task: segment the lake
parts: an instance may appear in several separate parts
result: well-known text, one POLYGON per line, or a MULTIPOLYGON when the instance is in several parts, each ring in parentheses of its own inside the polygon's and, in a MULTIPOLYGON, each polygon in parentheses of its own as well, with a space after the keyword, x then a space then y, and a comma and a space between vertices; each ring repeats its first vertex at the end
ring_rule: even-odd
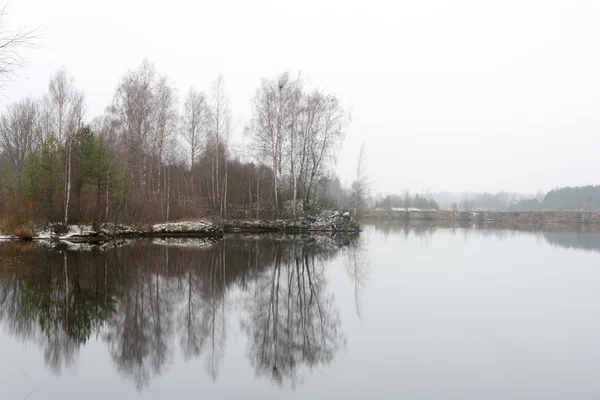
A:
POLYGON ((234 235, 217 242, 196 239, 138 240, 105 249, 50 248, 36 243, 0 242, 0 399, 107 399, 268 398, 331 399, 335 398, 476 399, 600 399, 600 234, 559 230, 539 232, 513 230, 399 225, 375 223, 366 225, 360 236, 326 236, 234 235))

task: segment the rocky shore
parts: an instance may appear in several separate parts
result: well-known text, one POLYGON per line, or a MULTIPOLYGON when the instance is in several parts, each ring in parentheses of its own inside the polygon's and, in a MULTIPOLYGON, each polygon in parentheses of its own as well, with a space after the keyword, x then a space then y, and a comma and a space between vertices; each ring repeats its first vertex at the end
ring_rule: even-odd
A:
POLYGON ((120 240, 145 237, 156 238, 195 238, 200 237, 216 239, 220 238, 226 233, 252 233, 275 232, 283 233, 340 232, 359 232, 357 221, 348 214, 335 211, 323 211, 313 215, 307 215, 291 219, 264 220, 250 221, 226 221, 222 228, 211 222, 201 220, 164 223, 135 229, 129 226, 118 224, 103 224, 97 227, 90 225, 73 225, 51 224, 41 227, 30 229, 33 233, 26 235, 0 235, 0 240, 29 240, 50 242, 73 243, 103 243, 120 240))
POLYGON ((203 221, 187 221, 152 225, 145 228, 136 229, 126 225, 118 224, 103 224, 97 227, 90 225, 75 225, 49 224, 41 228, 32 230, 34 233, 28 236, 0 235, 0 240, 27 240, 53 242, 78 243, 102 243, 116 240, 146 237, 158 238, 179 237, 200 237, 219 238, 223 236, 223 230, 211 222, 203 221))
POLYGON ((290 219, 265 220, 247 221, 234 220, 225 222, 223 229, 225 233, 237 233, 241 232, 246 233, 276 232, 291 233, 326 232, 356 232, 360 231, 357 221, 346 212, 344 213, 336 211, 323 211, 313 215, 308 215, 290 219))

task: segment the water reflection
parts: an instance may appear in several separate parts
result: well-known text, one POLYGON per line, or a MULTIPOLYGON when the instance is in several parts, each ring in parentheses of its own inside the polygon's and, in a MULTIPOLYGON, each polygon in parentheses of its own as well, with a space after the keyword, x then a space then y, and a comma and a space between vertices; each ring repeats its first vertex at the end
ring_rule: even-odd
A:
POLYGON ((0 351, 5 357, 5 398, 24 398, 27 393, 15 395, 22 385, 55 400, 79 390, 78 396, 129 398, 136 387, 145 398, 164 398, 164 389, 181 398, 202 391, 212 398, 243 397, 251 390, 255 397, 279 396, 296 387, 297 398, 366 398, 382 393, 394 398, 412 397, 435 398, 438 392, 458 393, 466 398, 505 398, 506 381, 515 382, 537 376, 523 392, 539 391, 537 398, 549 398, 557 390, 546 383, 563 381, 574 399, 579 388, 596 394, 598 379, 589 373, 582 383, 581 370, 597 371, 598 355, 591 350, 598 341, 594 324, 597 271, 594 254, 583 254, 580 250, 599 251, 600 236, 586 225, 570 233, 557 226, 540 231, 529 225, 518 229, 423 225, 373 224, 358 237, 328 236, 231 236, 221 241, 177 240, 135 241, 116 248, 74 251, 75 246, 53 249, 30 243, 0 243, 0 330, 0 351), (48 371, 65 375, 61 380, 37 368, 37 360, 44 360, 48 371), (483 377, 473 393, 473 374, 483 377), (30 346, 14 346, 13 336, 30 346), (570 371, 559 368, 565 365, 583 366, 570 371), (578 250, 555 251, 551 245, 578 250), (98 393, 88 389, 100 381, 98 393), (352 350, 341 355, 349 342, 352 350))
MULTIPOLYGON (((345 344, 338 308, 332 293, 328 290, 324 262, 332 259, 343 249, 354 249, 358 242, 357 237, 297 236, 236 236, 214 243, 198 241, 136 241, 126 246, 100 251, 72 251, 68 249, 51 249, 31 243, 0 243, 0 319, 10 333, 23 341, 37 344, 42 349, 47 366, 58 374, 76 362, 79 352, 90 338, 96 338, 105 344, 117 370, 140 390, 168 369, 178 350, 186 360, 203 359, 207 375, 217 380, 226 345, 229 316, 237 311, 248 340, 247 356, 258 376, 265 376, 280 384, 289 382, 294 386, 308 369, 329 364, 345 344)), ((360 280, 362 273, 355 268, 351 272, 360 280)))
POLYGON ((349 246, 346 250, 348 259, 347 264, 347 273, 353 284, 354 290, 354 299, 356 312, 360 320, 362 318, 362 298, 361 294, 366 285, 367 284, 370 272, 370 263, 368 257, 367 249, 364 237, 361 237, 356 240, 353 246, 349 246))
POLYGON ((435 233, 440 230, 462 235, 466 243, 472 237, 493 238, 497 240, 504 240, 516 237, 520 235, 535 235, 540 239, 556 247, 600 252, 600 228, 594 225, 578 224, 573 225, 557 224, 518 224, 514 223, 506 224, 482 224, 470 222, 435 223, 423 222, 414 222, 408 223, 389 221, 369 221, 367 226, 372 226, 375 230, 382 233, 387 238, 392 235, 406 239, 418 238, 425 246, 429 245, 435 233))
POLYGON ((310 368, 321 366, 330 363, 340 347, 345 345, 345 338, 341 330, 339 313, 333 294, 328 292, 323 263, 337 254, 337 248, 323 249, 318 242, 310 243, 280 243, 267 249, 266 259, 272 260, 272 266, 263 274, 253 281, 245 297, 246 317, 242 322, 250 338, 248 355, 258 374, 268 376, 280 385, 285 380, 290 380, 293 386, 300 378, 302 366, 310 368))
POLYGON ((114 290, 107 286, 107 272, 106 263, 99 259, 90 258, 85 262, 86 268, 74 267, 81 263, 83 254, 74 253, 69 256, 66 251, 61 254, 44 250, 35 244, 5 243, 2 247, 2 256, 0 260, 0 319, 4 321, 7 330, 24 341, 36 343, 42 348, 47 365, 57 374, 73 363, 79 350, 93 334, 98 334, 104 322, 115 310, 115 301, 114 290))

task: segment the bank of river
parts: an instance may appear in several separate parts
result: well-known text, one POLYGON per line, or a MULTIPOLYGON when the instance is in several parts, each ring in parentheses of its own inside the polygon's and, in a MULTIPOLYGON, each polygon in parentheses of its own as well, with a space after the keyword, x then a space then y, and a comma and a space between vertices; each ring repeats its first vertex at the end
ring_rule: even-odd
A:
POLYGON ((452 222, 470 222, 535 224, 541 225, 546 224, 596 224, 600 225, 600 212, 574 211, 537 211, 515 212, 497 212, 487 211, 457 212, 441 210, 421 211, 372 210, 363 215, 363 220, 391 220, 414 221, 430 221, 443 223, 452 222))
POLYGON ((228 233, 259 233, 272 232, 276 233, 359 232, 359 227, 355 219, 348 214, 335 211, 324 211, 317 214, 300 216, 295 218, 270 220, 245 220, 225 221, 221 226, 205 220, 172 222, 136 228, 130 226, 118 224, 103 224, 97 227, 90 225, 74 225, 52 224, 29 230, 33 233, 25 235, 0 235, 0 240, 27 240, 75 243, 103 243, 120 239, 140 238, 147 237, 153 238, 170 237, 205 237, 217 239, 228 233))

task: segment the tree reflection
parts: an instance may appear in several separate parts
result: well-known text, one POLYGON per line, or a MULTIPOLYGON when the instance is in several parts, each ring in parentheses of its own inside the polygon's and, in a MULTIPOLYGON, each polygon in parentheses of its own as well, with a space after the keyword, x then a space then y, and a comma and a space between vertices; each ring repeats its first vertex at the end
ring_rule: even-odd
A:
POLYGON ((120 372, 134 381, 139 389, 148 384, 153 376, 161 373, 164 365, 171 358, 170 337, 172 332, 169 313, 170 309, 165 286, 158 274, 145 274, 138 268, 135 272, 137 276, 132 281, 119 302, 116 309, 107 322, 107 331, 104 337, 109 346, 110 353, 120 372))
POLYGON ((319 253, 315 244, 296 243, 278 243, 268 250, 273 265, 257 278, 250 289, 246 303, 246 316, 243 324, 249 336, 248 355, 259 376, 267 376, 279 384, 288 379, 294 386, 301 377, 303 365, 309 369, 327 364, 332 360, 340 348, 345 345, 345 338, 341 330, 339 312, 334 300, 333 294, 327 292, 323 260, 333 255, 327 252, 319 253))
MULTIPOLYGON (((208 376, 216 381, 225 352, 228 316, 232 313, 231 307, 239 307, 248 339, 248 356, 258 375, 266 375, 280 383, 289 380, 295 385, 305 370, 329 363, 345 343, 338 310, 333 294, 327 291, 324 262, 335 257, 341 248, 355 244, 355 237, 270 236, 232 236, 212 245, 196 242, 138 241, 127 246, 100 251, 74 251, 45 247, 30 243, 0 243, 0 319, 8 332, 26 342, 36 343, 43 351, 47 366, 57 374, 75 363, 79 351, 91 337, 105 342, 116 369, 141 391, 170 366, 178 347, 185 360, 202 359, 208 376)), ((360 281, 359 270, 352 272, 360 281)))
POLYGON ((359 319, 362 319, 362 302, 361 295, 362 291, 366 285, 370 271, 370 267, 368 259, 366 246, 363 238, 358 238, 353 246, 349 246, 347 250, 348 259, 347 266, 347 272, 354 285, 354 295, 356 312, 359 319))
POLYGON ((519 235, 535 235, 551 245, 566 248, 571 248, 590 251, 600 251, 600 229, 598 225, 590 224, 516 222, 491 222, 469 221, 462 220, 458 221, 431 221, 417 220, 409 221, 387 220, 374 220, 367 223, 387 238, 391 233, 408 241, 412 237, 421 238, 425 244, 429 244, 434 235, 439 232, 446 232, 454 235, 461 234, 466 244, 471 237, 493 238, 499 240, 504 240, 517 237, 519 235))
POLYGON ((96 262, 82 274, 78 262, 70 262, 70 257, 77 259, 81 255, 63 250, 59 252, 52 252, 30 244, 12 243, 1 246, 3 255, 0 265, 0 316, 9 332, 24 341, 37 343, 44 351, 44 356, 47 364, 56 374, 73 363, 80 348, 94 332, 99 332, 103 321, 113 310, 113 302, 105 297, 101 302, 98 296, 101 291, 106 291, 99 279, 101 272, 96 262), (16 274, 15 264, 20 274, 16 274))

